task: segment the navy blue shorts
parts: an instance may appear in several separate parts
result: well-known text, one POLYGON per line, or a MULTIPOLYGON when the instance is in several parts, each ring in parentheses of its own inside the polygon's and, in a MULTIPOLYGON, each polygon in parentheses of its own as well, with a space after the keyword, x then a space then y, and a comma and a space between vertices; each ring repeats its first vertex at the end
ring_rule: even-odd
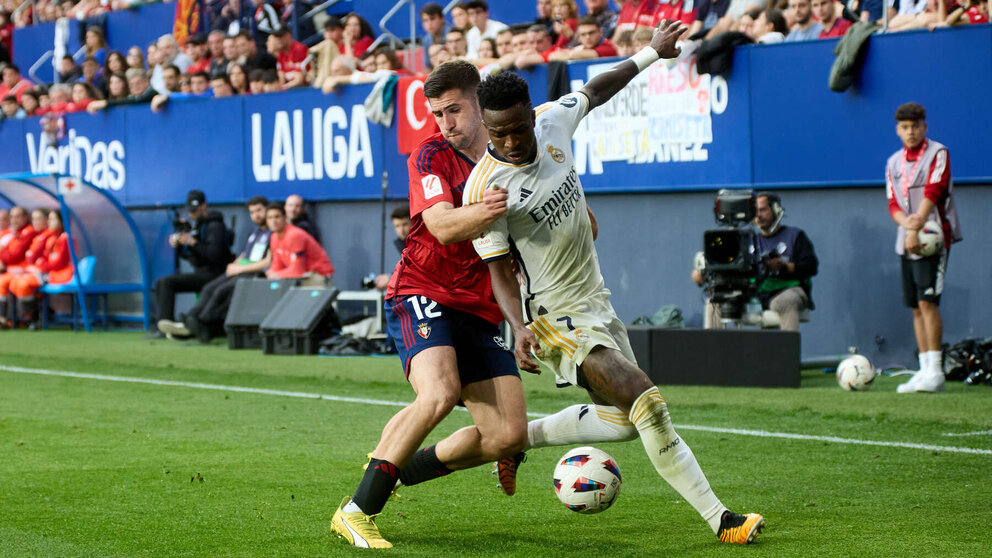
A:
POLYGON ((519 376, 514 357, 507 349, 498 327, 475 315, 442 305, 422 295, 405 295, 391 298, 385 302, 387 331, 403 363, 404 373, 408 378, 410 360, 419 352, 430 347, 450 346, 455 349, 460 379, 463 386, 468 384, 501 376, 519 376))

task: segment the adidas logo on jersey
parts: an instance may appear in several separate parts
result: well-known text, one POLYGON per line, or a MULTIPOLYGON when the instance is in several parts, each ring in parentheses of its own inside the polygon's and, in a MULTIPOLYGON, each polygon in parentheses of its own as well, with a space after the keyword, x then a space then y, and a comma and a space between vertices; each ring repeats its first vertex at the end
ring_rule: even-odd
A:
POLYGON ((524 202, 529 196, 533 194, 533 192, 532 191, 525 188, 520 188, 520 202, 524 202))

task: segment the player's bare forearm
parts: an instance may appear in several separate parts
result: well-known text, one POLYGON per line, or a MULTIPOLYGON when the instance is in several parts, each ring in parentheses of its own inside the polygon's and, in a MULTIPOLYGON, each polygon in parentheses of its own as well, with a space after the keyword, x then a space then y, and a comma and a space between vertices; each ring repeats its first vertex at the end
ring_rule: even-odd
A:
POLYGON ((423 220, 429 231, 441 244, 445 245, 472 239, 483 233, 490 224, 500 217, 493 214, 486 204, 476 204, 455 208, 450 202, 441 202, 429 208, 422 213, 423 220))
POLYGON ((514 356, 520 369, 530 372, 540 374, 540 367, 531 357, 531 353, 540 354, 540 347, 534 334, 524 324, 519 289, 511 261, 508 256, 488 263, 493 291, 501 311, 513 330, 515 340, 514 345, 514 356))
MULTIPOLYGON (((588 82, 582 90, 590 99, 589 111, 605 103, 628 84, 641 70, 635 61, 642 54, 638 54, 625 61, 619 63, 609 70, 598 75, 588 82)), ((686 29, 679 21, 670 21, 664 20, 656 28, 649 47, 655 51, 660 58, 677 58, 681 52, 681 48, 674 45, 686 29)))
POLYGON ((512 263, 508 256, 488 263, 494 296, 500 309, 508 323, 515 332, 525 327, 523 322, 522 305, 518 283, 515 278, 512 263))

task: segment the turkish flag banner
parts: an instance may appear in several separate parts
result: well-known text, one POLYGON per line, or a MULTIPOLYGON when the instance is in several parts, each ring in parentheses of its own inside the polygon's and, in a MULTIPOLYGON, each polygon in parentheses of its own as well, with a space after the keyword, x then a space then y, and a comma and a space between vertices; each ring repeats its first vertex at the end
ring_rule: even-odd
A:
POLYGON ((420 142, 439 131, 437 124, 431 112, 430 106, 424 94, 424 83, 426 76, 399 77, 397 98, 398 106, 397 114, 398 118, 398 149, 401 154, 411 154, 420 142))

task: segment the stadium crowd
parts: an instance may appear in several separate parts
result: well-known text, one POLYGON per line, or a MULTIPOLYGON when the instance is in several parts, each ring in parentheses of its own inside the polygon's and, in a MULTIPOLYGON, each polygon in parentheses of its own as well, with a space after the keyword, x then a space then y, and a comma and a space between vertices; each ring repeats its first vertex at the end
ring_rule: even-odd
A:
POLYGON ((487 1, 458 2, 445 14, 440 4, 428 2, 420 11, 423 34, 418 43, 422 53, 405 57, 385 45, 369 50, 376 38, 369 22, 359 13, 314 18, 322 27, 322 40, 309 48, 291 34, 292 1, 228 0, 207 4, 208 33, 190 36, 182 46, 172 35, 164 35, 145 47, 133 45, 125 52, 108 46, 99 15, 135 5, 134 0, 65 0, 0 0, 0 110, 0 120, 85 111, 93 113, 112 106, 145 103, 158 112, 170 102, 200 98, 269 93, 299 87, 314 86, 329 94, 344 84, 373 82, 392 74, 421 74, 449 59, 469 59, 486 75, 505 69, 524 68, 548 62, 631 55, 650 42, 651 29, 664 19, 680 20, 690 28, 682 38, 708 41, 734 34, 734 44, 790 42, 841 37, 855 22, 887 23, 886 32, 989 22, 988 0, 895 0, 890 7, 881 0, 854 0, 844 3, 833 0, 613 0, 584 0, 585 14, 582 18, 576 0, 536 0, 534 21, 505 23, 491 18, 487 1), (75 56, 63 55, 53 84, 35 84, 12 62, 13 28, 65 17, 86 21, 84 48, 75 56))

